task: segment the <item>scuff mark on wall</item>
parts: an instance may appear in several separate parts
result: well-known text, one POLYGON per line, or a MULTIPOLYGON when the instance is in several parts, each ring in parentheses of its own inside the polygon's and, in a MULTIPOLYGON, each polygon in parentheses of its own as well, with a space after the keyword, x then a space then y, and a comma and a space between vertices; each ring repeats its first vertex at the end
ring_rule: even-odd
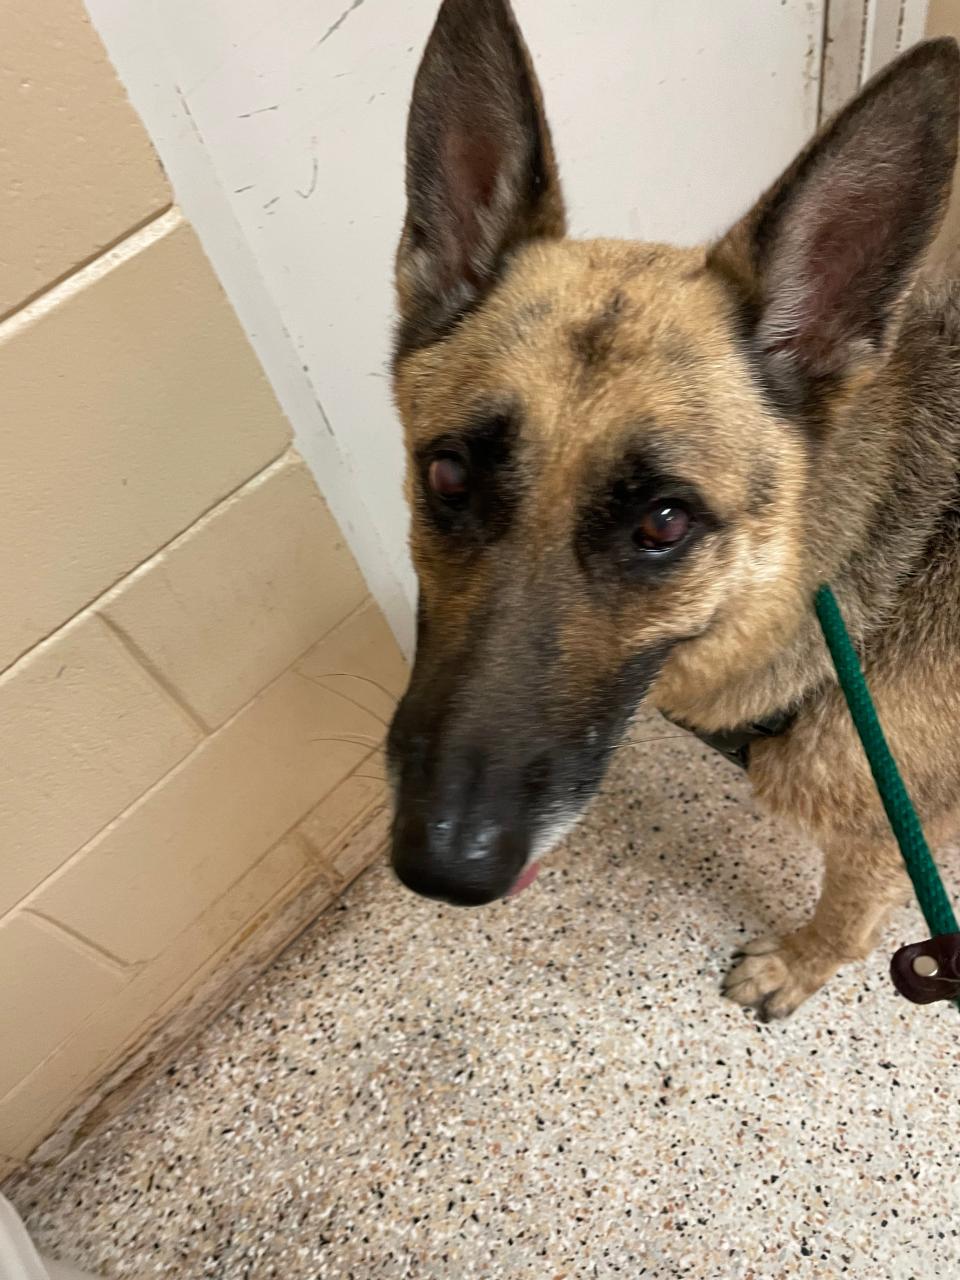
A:
POLYGON ((322 45, 334 34, 340 29, 347 20, 366 0, 353 0, 353 2, 327 30, 317 43, 314 45, 314 49, 318 48, 322 45))
POLYGON ((176 96, 187 118, 190 127, 196 138, 202 146, 205 146, 202 134, 195 120, 185 95, 180 86, 177 83, 174 87, 176 96))
POLYGON ((252 110, 241 114, 236 118, 240 119, 248 119, 260 114, 277 111, 280 104, 274 104, 269 106, 252 110))
POLYGON ((308 188, 304 190, 297 189, 297 194, 304 199, 309 199, 314 193, 317 187, 319 171, 319 163, 317 157, 314 155, 312 165, 312 173, 310 182, 308 188))

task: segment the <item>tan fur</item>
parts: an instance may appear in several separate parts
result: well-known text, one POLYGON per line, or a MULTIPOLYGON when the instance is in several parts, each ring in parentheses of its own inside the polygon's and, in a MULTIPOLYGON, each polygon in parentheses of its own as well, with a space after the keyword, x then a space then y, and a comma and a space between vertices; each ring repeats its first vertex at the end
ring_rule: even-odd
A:
MULTIPOLYGON (((726 982, 728 995, 773 1017, 789 1013, 845 961, 866 955, 891 908, 906 897, 909 887, 810 605, 817 586, 829 580, 838 592, 890 741, 934 841, 956 832, 960 813, 960 532, 952 532, 960 464, 960 307, 955 293, 907 287, 891 303, 886 345, 852 342, 811 426, 772 407, 745 358, 737 296, 758 307, 766 296, 759 229, 816 153, 812 147, 720 245, 708 251, 610 241, 557 240, 562 219, 557 191, 548 192, 549 231, 515 248, 494 286, 438 340, 414 344, 398 358, 395 389, 411 461, 407 489, 413 513, 412 549, 434 646, 458 662, 486 601, 520 617, 539 598, 559 609, 553 676, 574 693, 613 675, 635 652, 671 648, 647 697, 665 713, 707 732, 742 726, 788 707, 799 712, 789 732, 752 750, 750 777, 761 803, 817 840, 827 857, 822 896, 813 920, 790 934, 751 945, 726 982), (577 587, 573 551, 584 493, 626 449, 648 446, 674 473, 694 483, 726 526, 725 537, 707 541, 656 587, 623 592, 611 607, 577 587), (478 405, 518 412, 527 487, 508 537, 483 556, 454 553, 425 515, 416 458, 433 440, 466 426, 478 405)), ((780 274, 800 271, 815 230, 801 202, 791 216, 780 274)), ((794 323, 789 283, 762 336, 775 346, 794 323)), ((513 651, 485 652, 485 661, 510 669, 513 651)), ((931 236, 947 186, 931 194, 931 236)), ((401 246, 401 310, 411 301, 401 246)), ((883 122, 884 98, 863 108, 883 122)))
MULTIPOLYGON (((647 418, 658 424, 646 436, 709 494, 718 513, 744 521, 732 562, 698 564, 695 582, 682 575, 667 588, 670 598, 652 619, 643 602, 619 622, 612 662, 643 645, 700 630, 715 619, 710 636, 674 660, 680 681, 665 672, 658 697, 665 710, 687 715, 695 698, 698 724, 730 723, 722 703, 734 660, 747 678, 778 650, 806 611, 805 582, 791 534, 797 525, 805 452, 776 419, 764 416, 731 337, 729 302, 717 281, 703 270, 704 251, 597 241, 533 245, 518 255, 508 281, 487 306, 439 347, 432 347, 404 362, 397 376, 397 399, 411 449, 458 424, 458 418, 476 401, 503 399, 504 388, 517 389, 529 411, 527 433, 537 451, 539 496, 535 520, 523 532, 538 556, 570 543, 577 495, 589 471, 615 455, 647 418), (624 299, 610 347, 598 368, 586 372, 570 333, 581 333, 614 293, 624 299), (761 458, 777 476, 776 496, 767 509, 750 515, 748 482, 761 458), (727 606, 733 591, 740 603, 735 615, 727 606), (713 716, 707 705, 708 696, 721 699, 713 716)), ((414 554, 425 595, 443 588, 444 561, 432 564, 430 531, 414 525, 414 554)))
MULTIPOLYGON (((527 425, 538 451, 540 498, 523 536, 533 563, 547 563, 552 549, 569 544, 581 478, 645 419, 672 425, 654 432, 657 444, 703 487, 717 509, 739 522, 733 557, 721 565, 706 557, 661 593, 655 615, 641 599, 608 629, 600 616, 570 615, 561 643, 582 669, 612 666, 638 646, 710 628, 705 635, 676 649, 649 696, 662 710, 708 731, 752 721, 832 675, 810 615, 809 595, 828 570, 805 559, 800 539, 807 465, 804 446, 763 410, 734 348, 727 299, 702 269, 703 253, 602 242, 533 246, 523 253, 503 290, 444 345, 413 357, 402 366, 396 392, 411 446, 457 424, 458 408, 515 388, 534 410, 527 425), (587 326, 615 291, 625 299, 600 368, 587 374, 569 339, 571 328, 587 326), (775 498, 757 513, 749 512, 749 482, 760 458, 775 474, 775 498)), ((777 991, 768 1011, 778 1016, 817 988, 844 960, 865 955, 889 908, 907 896, 908 886, 842 695, 834 688, 801 716, 789 734, 755 748, 751 776, 759 798, 775 813, 802 826, 827 852, 824 894, 813 922, 760 956, 749 956, 733 971, 726 991, 751 1005, 777 991)), ((960 795, 960 758, 955 747, 960 701, 955 650, 917 647, 878 659, 870 672, 873 694, 908 781, 938 839, 955 830, 949 809, 960 795)), ((445 561, 433 562, 430 532, 414 524, 414 555, 425 596, 446 591, 445 561)), ((475 577, 459 597, 465 625, 482 578, 475 577)))

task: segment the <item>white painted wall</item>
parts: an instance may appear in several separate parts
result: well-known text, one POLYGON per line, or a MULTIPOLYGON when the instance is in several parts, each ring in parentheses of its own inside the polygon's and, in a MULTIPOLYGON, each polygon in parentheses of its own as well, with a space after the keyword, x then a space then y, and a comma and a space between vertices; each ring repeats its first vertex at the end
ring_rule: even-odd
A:
MULTIPOLYGON (((198 231, 291 420, 300 446, 403 644, 411 643, 414 587, 407 559, 400 439, 386 381, 392 309, 391 267, 402 214, 402 141, 411 82, 439 0, 87 0, 89 10, 166 166, 183 209, 198 231)), ((783 166, 816 126, 824 0, 514 0, 544 84, 576 232, 693 242, 721 231, 783 166)))

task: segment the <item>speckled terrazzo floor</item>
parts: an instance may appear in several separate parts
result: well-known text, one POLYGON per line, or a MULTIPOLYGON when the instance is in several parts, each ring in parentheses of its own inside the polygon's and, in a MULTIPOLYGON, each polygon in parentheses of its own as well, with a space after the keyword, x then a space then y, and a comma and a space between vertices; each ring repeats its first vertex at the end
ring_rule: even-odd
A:
MULTIPOLYGON (((439 908, 401 892, 383 866, 374 868, 191 1048, 137 1106, 52 1184, 20 1189, 17 1202, 42 1246, 111 1277, 318 1280, 629 1277, 773 1280, 796 1276, 902 1280, 960 1276, 960 1018, 948 1008, 916 1009, 894 996, 884 974, 892 946, 923 935, 919 916, 905 910, 875 959, 845 972, 787 1023, 764 1027, 718 996, 718 983, 737 941, 796 919, 812 903, 816 857, 755 812, 737 771, 653 719, 638 726, 635 738, 658 740, 623 750, 588 820, 552 858, 535 886, 512 902, 470 914, 439 908)), ((953 886, 960 886, 960 857, 953 851, 942 860, 953 886)))

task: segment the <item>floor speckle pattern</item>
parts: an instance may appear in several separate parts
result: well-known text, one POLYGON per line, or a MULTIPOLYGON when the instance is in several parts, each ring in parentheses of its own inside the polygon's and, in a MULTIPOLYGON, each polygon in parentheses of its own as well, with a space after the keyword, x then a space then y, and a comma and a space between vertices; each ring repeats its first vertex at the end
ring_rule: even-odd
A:
MULTIPOLYGON (((630 1277, 767 1280, 795 1277, 919 1280, 960 1276, 960 1020, 950 1007, 913 1008, 892 993, 885 966, 894 946, 924 936, 918 911, 904 910, 873 960, 846 970, 787 1023, 763 1027, 718 995, 719 980, 738 941, 797 920, 813 903, 817 857, 757 812, 737 771, 651 718, 640 722, 586 821, 551 859, 533 888, 511 902, 468 914, 413 899, 376 866, 201 1037, 132 1111, 55 1177, 20 1189, 17 1202, 42 1246, 110 1277, 240 1280, 502 1280, 630 1277)), ((960 891, 960 858, 954 850, 942 860, 951 884, 960 891)))

